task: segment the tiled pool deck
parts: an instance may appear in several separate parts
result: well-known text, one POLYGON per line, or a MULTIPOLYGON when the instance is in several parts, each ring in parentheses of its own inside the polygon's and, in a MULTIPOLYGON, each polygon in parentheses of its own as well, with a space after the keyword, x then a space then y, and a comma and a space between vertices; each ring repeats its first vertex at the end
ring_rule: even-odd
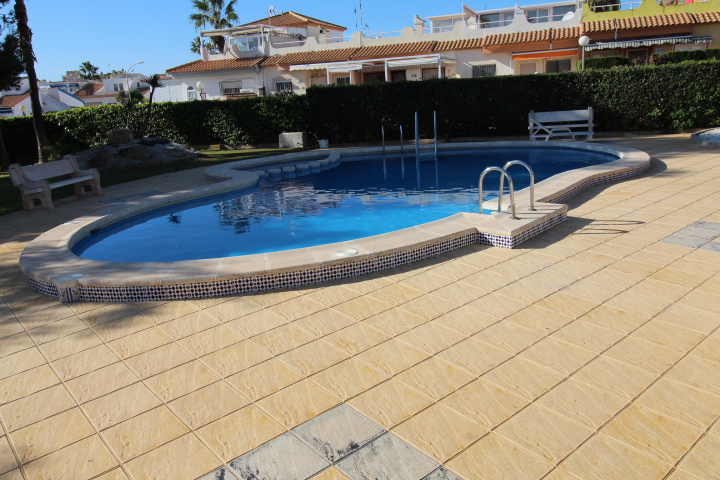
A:
POLYGON ((0 219, 0 479, 155 479, 238 478, 391 479, 720 479, 720 148, 691 144, 688 134, 600 139, 645 151, 654 157, 650 171, 636 178, 590 188, 568 201, 568 221, 512 250, 474 245, 405 267, 319 286, 209 300, 120 304, 79 303, 63 305, 24 286, 18 266, 19 255, 28 242, 43 231, 125 199, 195 186, 205 181, 203 171, 188 171, 107 188, 102 197, 57 202, 55 211, 15 212, 0 219))

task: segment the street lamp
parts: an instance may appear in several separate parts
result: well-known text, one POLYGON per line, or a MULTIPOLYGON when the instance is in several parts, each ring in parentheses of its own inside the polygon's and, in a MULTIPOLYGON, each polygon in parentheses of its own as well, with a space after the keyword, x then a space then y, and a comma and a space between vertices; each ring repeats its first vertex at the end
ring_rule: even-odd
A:
POLYGON ((23 105, 23 106, 20 107, 20 111, 21 111, 23 116, 26 116, 26 113, 27 107, 23 105))
POLYGON ((582 51, 581 70, 584 71, 585 65, 585 47, 590 44, 590 39, 588 36, 584 35, 583 36, 579 38, 578 42, 582 49, 582 51))
POLYGON ((200 91, 200 96, 202 100, 205 100, 207 94, 203 92, 205 85, 203 81, 198 81, 196 85, 197 87, 200 91))
POLYGON ((131 91, 131 87, 128 76, 133 67, 134 67, 145 62, 143 61, 137 63, 132 65, 125 71, 126 75, 127 92, 128 110, 126 126, 128 130, 130 127, 130 118, 132 106, 131 95, 130 96, 131 91))

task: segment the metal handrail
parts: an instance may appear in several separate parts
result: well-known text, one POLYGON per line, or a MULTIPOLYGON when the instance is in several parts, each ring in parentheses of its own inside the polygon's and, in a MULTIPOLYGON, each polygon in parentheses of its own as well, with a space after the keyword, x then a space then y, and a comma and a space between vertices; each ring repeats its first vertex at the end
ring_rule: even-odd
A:
MULTIPOLYGON (((510 191, 511 215, 511 219, 517 219, 515 202, 514 197, 514 185, 512 179, 505 169, 494 166, 485 169, 480 175, 478 183, 479 187, 479 213, 482 214, 483 195, 483 191, 482 187, 484 178, 486 174, 492 171, 497 171, 501 173, 501 185, 503 185, 504 178, 507 177, 510 191)), ((498 212, 500 212, 502 208, 502 203, 503 191, 501 186, 498 198, 498 212)))
MULTIPOLYGON (((528 171, 530 175, 530 210, 535 211, 534 203, 535 191, 535 179, 534 172, 530 166, 526 163, 520 160, 514 160, 507 162, 503 168, 504 170, 508 170, 509 167, 513 165, 520 165, 525 167, 528 171)), ((504 186, 504 178, 505 177, 501 176, 500 181, 500 192, 502 193, 504 186)))

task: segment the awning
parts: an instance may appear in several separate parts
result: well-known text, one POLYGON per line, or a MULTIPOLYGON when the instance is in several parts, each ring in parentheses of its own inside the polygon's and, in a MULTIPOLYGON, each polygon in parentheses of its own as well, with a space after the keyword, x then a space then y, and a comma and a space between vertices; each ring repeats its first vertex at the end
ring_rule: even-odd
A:
POLYGON ((336 72, 358 70, 369 67, 379 67, 384 70, 387 63, 388 69, 411 67, 419 68, 428 65, 436 68, 439 64, 446 65, 451 65, 457 63, 455 58, 445 55, 415 55, 417 56, 382 58, 326 63, 294 65, 289 66, 289 71, 308 70, 319 70, 324 69, 332 72, 336 72))
POLYGON ((591 43, 584 49, 588 51, 606 49, 631 48, 665 44, 681 44, 704 43, 712 41, 712 36, 694 37, 690 34, 686 35, 666 37, 639 39, 634 39, 606 42, 591 43))
POLYGON ((579 48, 571 48, 569 49, 551 50, 541 51, 527 52, 512 54, 512 60, 518 60, 537 59, 541 58, 562 57, 570 56, 579 54, 579 48))

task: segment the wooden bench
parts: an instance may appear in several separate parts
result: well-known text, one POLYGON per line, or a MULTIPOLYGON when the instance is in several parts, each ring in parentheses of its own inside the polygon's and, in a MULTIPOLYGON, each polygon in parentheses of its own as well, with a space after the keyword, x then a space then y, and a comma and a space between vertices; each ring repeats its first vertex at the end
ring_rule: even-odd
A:
POLYGON ((97 195, 102 194, 99 172, 95 169, 80 170, 73 155, 66 155, 63 159, 24 167, 17 164, 10 165, 8 171, 14 185, 20 188, 24 210, 31 210, 35 208, 34 199, 38 199, 43 208, 54 209, 50 190, 68 185, 74 185, 77 197, 86 195, 85 186, 89 186, 92 192, 97 195), (59 177, 69 177, 64 179, 59 177))
POLYGON ((590 140, 594 134, 593 129, 593 110, 591 106, 586 110, 577 110, 546 112, 538 112, 530 111, 529 116, 529 122, 530 140, 544 139, 546 141, 553 137, 569 136, 575 141, 577 136, 586 136, 585 141, 590 140))

